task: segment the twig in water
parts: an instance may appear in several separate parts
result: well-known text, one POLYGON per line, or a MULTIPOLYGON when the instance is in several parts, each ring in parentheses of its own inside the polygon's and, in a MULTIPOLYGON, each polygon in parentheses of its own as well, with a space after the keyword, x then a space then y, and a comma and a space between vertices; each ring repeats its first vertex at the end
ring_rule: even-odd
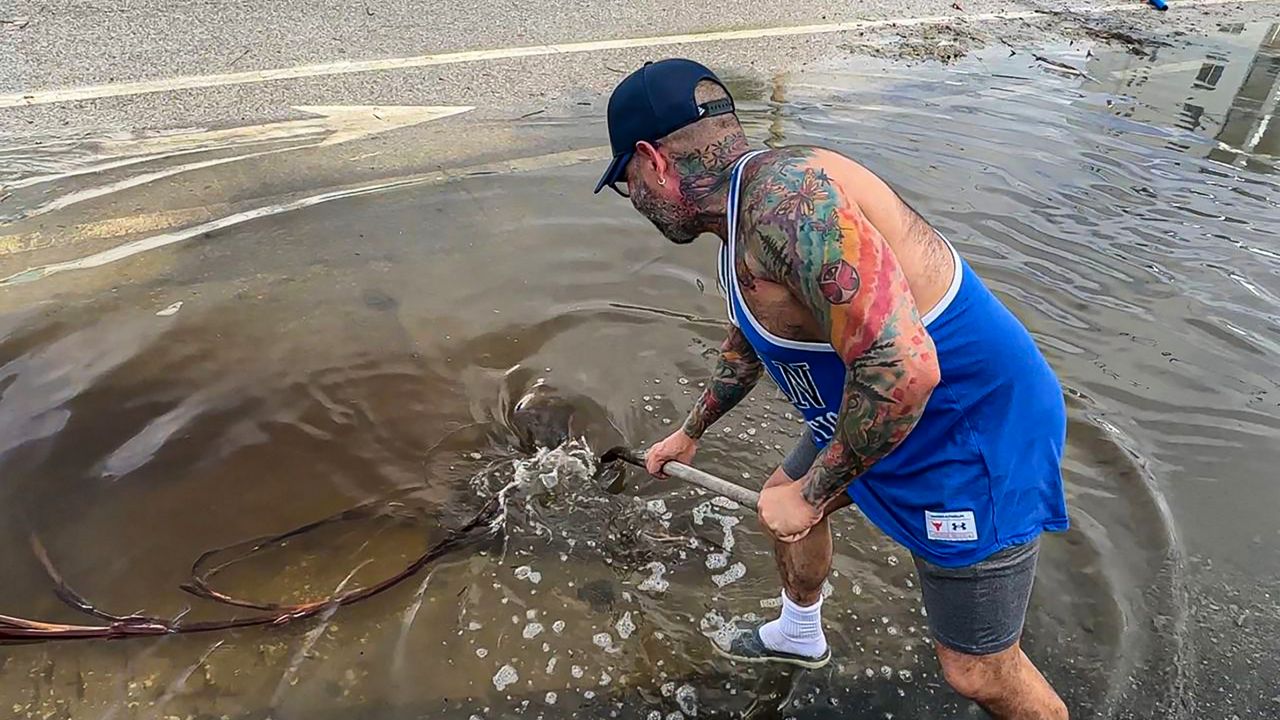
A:
POLYGON ((225 640, 219 640, 214 643, 202 654, 200 658, 171 683, 162 696, 155 703, 157 713, 166 706, 171 699, 185 688, 186 683, 194 672, 205 664, 214 651, 224 644, 225 640))
POLYGON ((233 66, 246 56, 250 52, 250 48, 245 48, 240 54, 227 65, 227 67, 233 66))
POLYGON ((416 592, 410 604, 406 609, 402 621, 402 626, 393 654, 392 671, 398 673, 404 668, 407 643, 410 629, 420 609, 427 589, 434 571, 429 571, 416 592))
MULTIPOLYGON (((299 668, 323 633, 329 626, 329 622, 338 608, 338 604, 331 604, 321 614, 319 623, 311 630, 305 636, 302 644, 294 654, 279 683, 271 699, 270 706, 275 709, 287 686, 293 683, 299 668)), ((351 570, 348 574, 338 585, 332 593, 332 597, 338 597, 356 574, 372 560, 367 560, 351 570)))
POLYGON ((1037 54, 1033 54, 1033 58, 1037 61, 1045 64, 1053 68, 1074 76, 1084 78, 1096 83, 1098 81, 1084 71, 1067 64, 1037 54))

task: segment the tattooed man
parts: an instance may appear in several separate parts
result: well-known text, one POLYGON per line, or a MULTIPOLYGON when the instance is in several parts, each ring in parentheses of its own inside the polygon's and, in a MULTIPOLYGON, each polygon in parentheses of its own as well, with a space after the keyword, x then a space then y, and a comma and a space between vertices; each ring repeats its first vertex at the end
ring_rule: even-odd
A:
POLYGON ((1066 707, 1019 646, 1042 531, 1065 531, 1068 522, 1060 470, 1066 423, 1061 387, 1028 333, 941 235, 871 171, 835 152, 810 146, 751 151, 729 95, 712 71, 686 59, 648 64, 621 81, 607 109, 613 159, 595 191, 608 186, 624 196, 670 240, 683 245, 708 232, 721 238, 720 277, 731 324, 711 381, 681 429, 649 449, 648 470, 658 476, 667 460, 691 461, 700 437, 768 373, 808 422, 805 436, 764 485, 757 515, 774 542, 783 589, 781 617, 743 632, 722 653, 735 660, 821 667, 830 656, 820 617, 823 583, 832 565, 828 515, 855 502, 867 518, 913 553, 937 656, 949 685, 999 718, 1067 718, 1066 707))

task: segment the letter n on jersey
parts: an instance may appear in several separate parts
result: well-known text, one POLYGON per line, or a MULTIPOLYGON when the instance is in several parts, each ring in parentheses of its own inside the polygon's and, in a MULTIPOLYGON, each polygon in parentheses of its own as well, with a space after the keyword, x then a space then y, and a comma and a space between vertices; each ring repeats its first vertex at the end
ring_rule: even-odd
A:
POLYGON ((797 409, 802 410, 826 407, 824 403, 808 363, 783 363, 774 361, 774 365, 779 373, 781 388, 797 409))

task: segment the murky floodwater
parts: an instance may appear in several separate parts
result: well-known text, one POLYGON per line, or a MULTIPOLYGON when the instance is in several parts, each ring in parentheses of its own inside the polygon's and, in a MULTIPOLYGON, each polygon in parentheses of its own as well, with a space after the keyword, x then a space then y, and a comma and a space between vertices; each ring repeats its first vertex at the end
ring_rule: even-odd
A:
MULTIPOLYGON (((195 636, 7 647, 0 656, 0 712, 35 718, 806 717, 970 717, 974 711, 943 686, 931 654, 909 557, 852 513, 840 523, 827 617, 836 662, 819 672, 736 667, 712 655, 706 638, 743 617, 775 613, 777 587, 770 550, 748 510, 670 483, 629 475, 620 491, 591 477, 591 453, 621 441, 643 446, 677 424, 705 377, 723 326, 711 242, 675 249, 619 199, 588 194, 600 165, 553 162, 546 168, 357 194, 269 215, 121 260, 0 287, 0 613, 88 623, 59 602, 28 541, 36 533, 66 580, 103 609, 197 620, 248 613, 193 598, 179 589, 202 551, 279 532, 372 500, 380 511, 267 547, 214 576, 218 589, 258 601, 306 600, 388 576, 477 511, 496 489, 523 480, 497 532, 478 535, 409 581, 366 602, 285 626, 195 636), (572 397, 584 442, 530 458, 514 450, 511 405, 541 379, 572 397)), ((841 148, 883 174, 954 243, 1035 334, 1068 389, 1071 532, 1046 539, 1025 644, 1079 716, 1170 717, 1228 705, 1263 714, 1273 708, 1265 658, 1275 620, 1279 443, 1280 229, 1279 28, 1241 25, 1143 57, 1094 46, 1043 50, 1075 72, 1000 48, 943 68, 853 61, 778 78, 744 77, 735 84, 753 138, 775 144, 818 143, 841 148)), ((776 390, 763 387, 707 440, 697 464, 725 477, 758 485, 801 429, 776 390)), ((10 151, 14 176, 65 172, 84 160, 59 149, 10 151)), ((76 247, 0 257, 0 276, 107 248, 93 237, 76 247)), ((32 208, 93 186, 92 174, 18 189, 32 208)), ((591 146, 604 142, 598 119, 527 124, 591 146)), ((222 168, 180 187, 217 189, 222 168)), ((147 162, 110 173, 155 171, 147 162)))

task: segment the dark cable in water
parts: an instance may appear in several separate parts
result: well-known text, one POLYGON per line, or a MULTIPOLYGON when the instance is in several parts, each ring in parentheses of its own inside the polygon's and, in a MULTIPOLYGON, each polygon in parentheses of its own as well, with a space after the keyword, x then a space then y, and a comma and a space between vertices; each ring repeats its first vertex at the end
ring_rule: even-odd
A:
MULTIPOLYGON (((312 617, 328 610, 361 602, 396 586, 471 537, 479 529, 493 530, 492 522, 504 507, 507 493, 515 484, 511 483, 492 495, 470 520, 455 528, 396 573, 374 584, 304 603, 265 603, 242 599, 216 590, 208 582, 215 573, 266 546, 299 536, 330 524, 374 516, 374 508, 387 500, 370 501, 279 534, 246 540, 204 552, 192 564, 190 581, 180 586, 185 592, 225 605, 262 611, 259 615, 221 620, 182 622, 145 614, 117 615, 101 610, 69 585, 56 568, 39 538, 33 532, 30 538, 33 551, 53 583, 56 596, 72 608, 105 622, 97 624, 71 624, 53 623, 0 614, 0 644, 89 639, 111 639, 211 632, 258 626, 274 626, 312 617), (239 556, 206 570, 206 563, 217 554, 234 550, 243 550, 239 556)), ((455 429, 426 451, 428 455, 455 434, 477 424, 455 429)))
POLYGON ((492 529, 490 523, 499 513, 505 500, 505 489, 490 498, 468 522, 454 529, 398 572, 374 584, 306 603, 263 603, 237 598, 214 589, 208 585, 208 577, 226 564, 202 572, 201 566, 211 557, 227 550, 249 547, 248 554, 261 547, 306 533, 328 524, 368 516, 376 502, 360 505, 278 535, 244 541, 206 552, 193 563, 190 582, 181 586, 184 591, 221 604, 264 611, 259 615, 231 619, 183 623, 158 617, 139 614, 120 616, 99 609, 69 585, 54 566, 38 537, 31 535, 32 549, 55 585, 55 594, 72 608, 107 622, 103 624, 64 624, 44 622, 0 614, 0 643, 22 643, 101 638, 110 639, 209 632, 256 626, 280 625, 314 616, 328 609, 351 605, 379 594, 415 575, 432 562, 462 543, 480 528, 492 529))

